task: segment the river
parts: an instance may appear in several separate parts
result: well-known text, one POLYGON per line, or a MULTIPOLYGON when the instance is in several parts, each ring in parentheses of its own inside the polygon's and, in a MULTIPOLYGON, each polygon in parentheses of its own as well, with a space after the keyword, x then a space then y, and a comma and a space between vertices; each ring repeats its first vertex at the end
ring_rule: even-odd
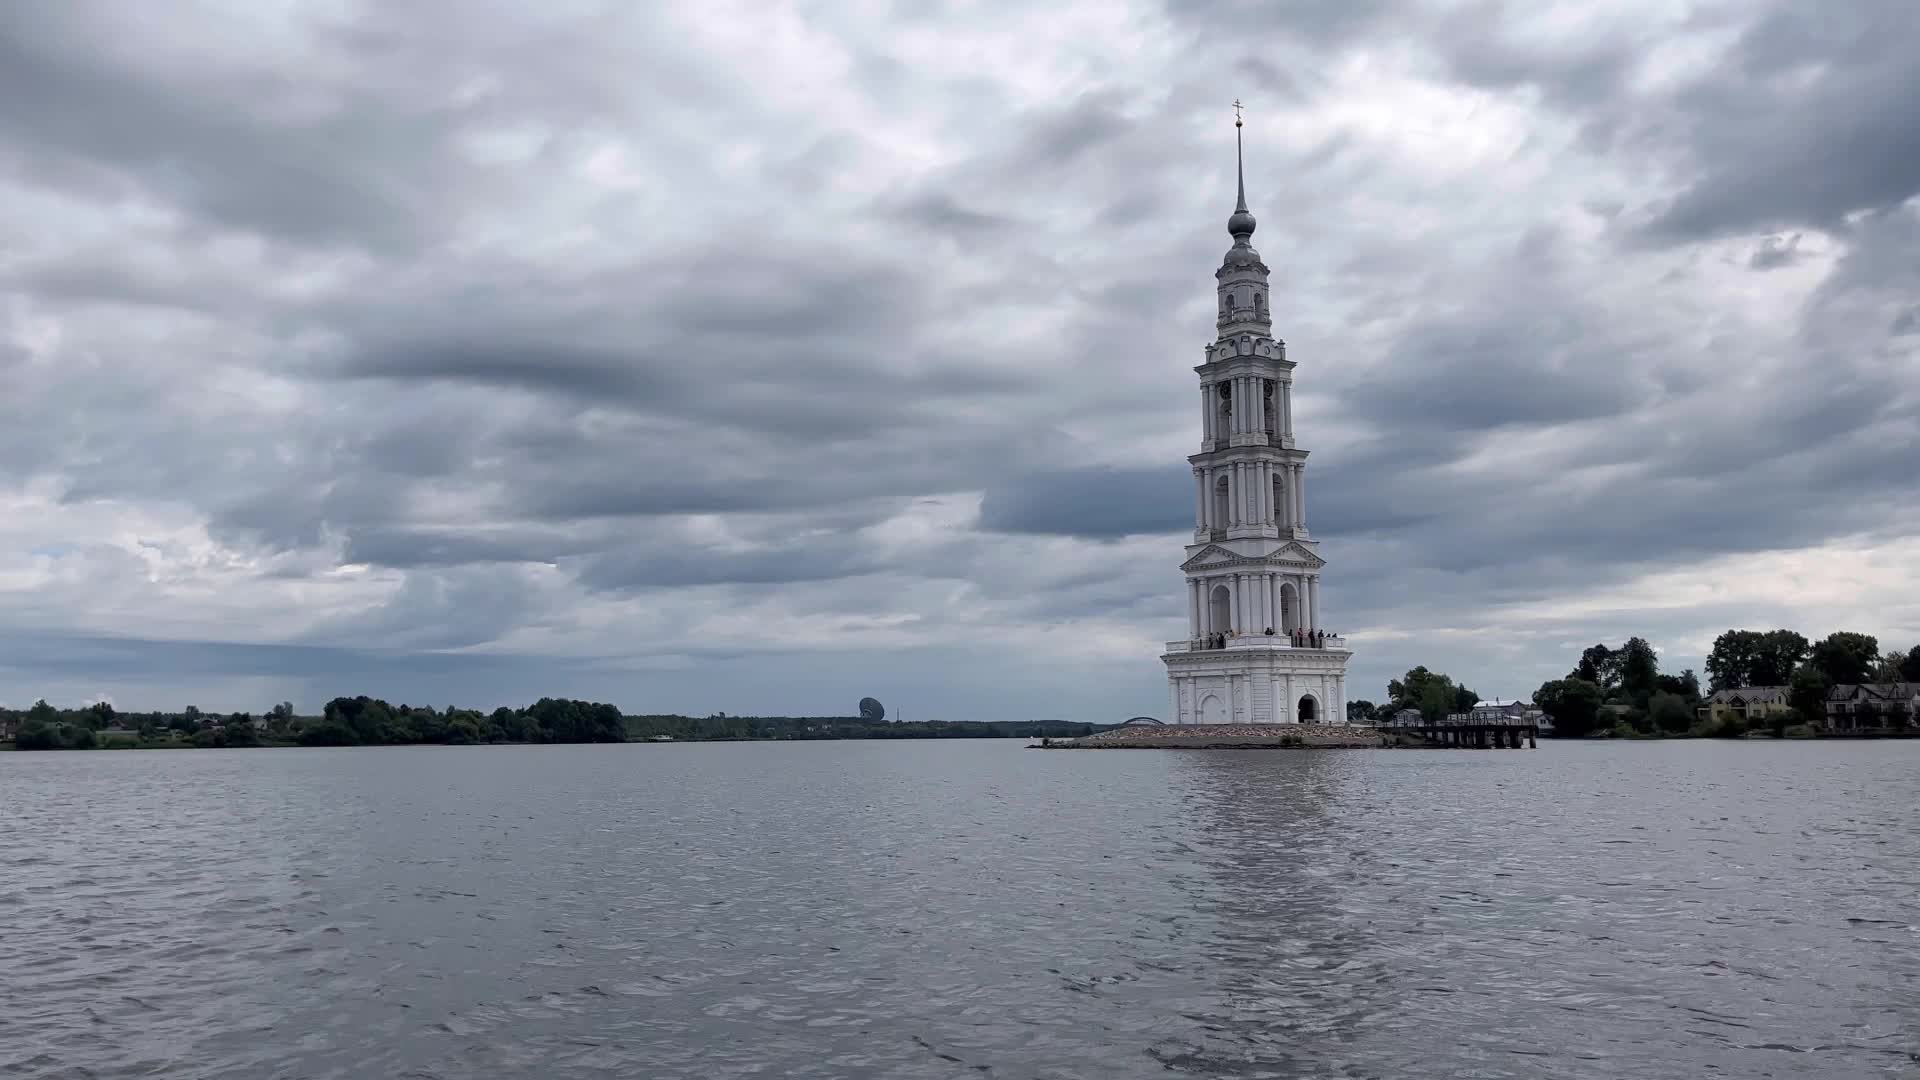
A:
POLYGON ((0 1075, 12 1077, 904 1077, 1824 1077, 1920 1075, 1920 743, 1543 743, 1538 751, 1027 752, 1007 741, 0 754, 0 1075))

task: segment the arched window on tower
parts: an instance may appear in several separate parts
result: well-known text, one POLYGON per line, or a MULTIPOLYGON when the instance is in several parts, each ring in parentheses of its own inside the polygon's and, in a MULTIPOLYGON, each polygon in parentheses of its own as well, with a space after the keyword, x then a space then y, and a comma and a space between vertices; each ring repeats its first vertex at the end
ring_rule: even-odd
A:
POLYGON ((1257 291, 1253 295, 1253 307, 1257 315, 1263 311, 1263 294, 1257 291))

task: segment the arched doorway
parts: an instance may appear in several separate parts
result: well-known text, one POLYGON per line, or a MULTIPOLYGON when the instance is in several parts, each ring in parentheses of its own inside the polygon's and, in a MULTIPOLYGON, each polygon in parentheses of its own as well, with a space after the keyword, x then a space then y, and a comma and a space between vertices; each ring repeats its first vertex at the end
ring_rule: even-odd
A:
POLYGON ((1298 593, 1291 582, 1283 582, 1280 589, 1281 603, 1280 631, 1289 634, 1300 626, 1298 593))
POLYGON ((1223 633, 1233 628, 1231 591, 1224 584, 1214 586, 1210 596, 1210 630, 1215 633, 1223 633))
POLYGON ((1300 723, 1314 723, 1318 721, 1318 703, 1312 695, 1303 695, 1300 699, 1298 705, 1298 719, 1300 723))
POLYGON ((1198 714, 1199 723, 1207 725, 1223 725, 1227 723, 1226 709, 1224 703, 1217 695, 1208 694, 1202 700, 1198 714))

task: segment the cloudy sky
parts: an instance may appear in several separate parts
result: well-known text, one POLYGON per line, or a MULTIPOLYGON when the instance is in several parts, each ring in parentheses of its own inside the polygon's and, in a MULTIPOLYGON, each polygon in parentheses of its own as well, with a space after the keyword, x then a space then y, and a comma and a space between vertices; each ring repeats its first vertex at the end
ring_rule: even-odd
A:
POLYGON ((1671 670, 1694 665, 1727 626, 1863 629, 1900 648, 1920 641, 1920 74, 1910 0, 1434 4, 1390 1, 747 2, 20 2, 0 4, 0 702, 111 700, 123 707, 315 708, 336 693, 487 706, 576 694, 637 711, 843 713, 871 693, 911 719, 1116 718, 1165 710, 1160 643, 1185 633, 1179 546, 1190 537, 1199 363, 1232 196, 1232 99, 1249 105, 1248 191, 1298 381, 1297 430, 1312 456, 1309 518, 1329 560, 1321 622, 1351 635, 1356 698, 1422 662, 1489 694, 1525 695, 1592 643, 1645 634, 1671 670))

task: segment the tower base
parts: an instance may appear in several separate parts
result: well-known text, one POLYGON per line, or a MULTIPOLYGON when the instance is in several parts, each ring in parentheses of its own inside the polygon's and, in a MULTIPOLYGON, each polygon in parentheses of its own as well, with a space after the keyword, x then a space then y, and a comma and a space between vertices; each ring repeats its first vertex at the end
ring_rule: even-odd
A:
POLYGON ((1232 639, 1224 649, 1192 649, 1189 643, 1171 643, 1162 658, 1168 673, 1171 711, 1167 722, 1178 725, 1339 724, 1346 723, 1346 667, 1352 652, 1346 649, 1293 647, 1285 637, 1248 636, 1232 639))

